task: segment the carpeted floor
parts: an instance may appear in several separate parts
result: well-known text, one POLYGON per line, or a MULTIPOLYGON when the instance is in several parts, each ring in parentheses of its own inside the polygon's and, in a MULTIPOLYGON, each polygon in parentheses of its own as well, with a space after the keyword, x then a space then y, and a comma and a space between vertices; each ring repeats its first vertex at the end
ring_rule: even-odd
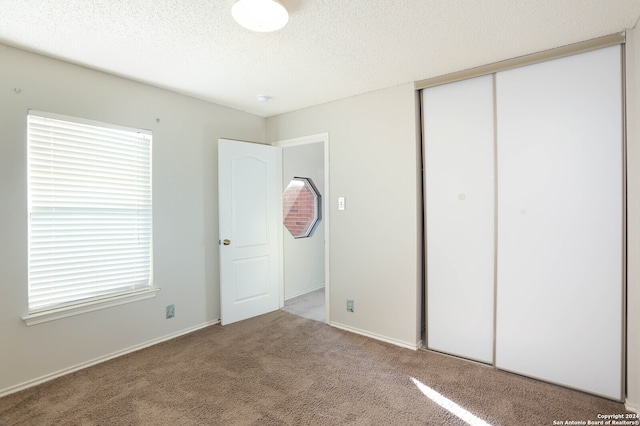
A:
POLYGON ((554 421, 597 420, 597 414, 625 413, 621 404, 434 353, 404 349, 333 328, 320 322, 279 311, 223 327, 216 325, 86 369, 0 399, 0 425, 19 425, 465 425, 464 421, 428 399, 412 381, 413 377, 492 425, 552 425, 554 421))

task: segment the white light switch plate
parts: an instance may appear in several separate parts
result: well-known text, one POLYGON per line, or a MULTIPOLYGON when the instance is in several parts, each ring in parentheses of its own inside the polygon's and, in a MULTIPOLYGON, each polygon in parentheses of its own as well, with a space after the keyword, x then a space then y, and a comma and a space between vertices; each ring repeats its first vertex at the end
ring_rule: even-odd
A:
POLYGON ((346 208, 346 204, 345 197, 338 197, 338 210, 340 210, 344 211, 346 208))

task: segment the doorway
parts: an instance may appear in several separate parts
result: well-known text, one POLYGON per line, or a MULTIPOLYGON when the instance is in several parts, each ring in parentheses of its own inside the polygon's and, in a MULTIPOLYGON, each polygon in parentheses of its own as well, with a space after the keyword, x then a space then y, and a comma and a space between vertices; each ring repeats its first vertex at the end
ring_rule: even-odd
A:
POLYGON ((301 237, 293 235, 287 227, 282 226, 282 254, 281 258, 284 286, 281 305, 285 311, 314 320, 329 323, 329 262, 328 251, 329 245, 328 146, 328 134, 324 133, 276 142, 272 145, 282 148, 282 190, 284 191, 294 178, 307 178, 318 191, 319 221, 310 235, 301 237))

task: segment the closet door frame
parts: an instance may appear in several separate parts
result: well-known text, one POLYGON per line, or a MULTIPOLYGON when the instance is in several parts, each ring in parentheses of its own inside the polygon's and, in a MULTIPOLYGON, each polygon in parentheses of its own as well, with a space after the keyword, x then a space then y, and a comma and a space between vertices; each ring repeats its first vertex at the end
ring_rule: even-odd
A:
MULTIPOLYGON (((566 46, 532 54, 446 75, 415 82, 414 87, 417 92, 422 106, 422 89, 441 85, 484 75, 493 74, 495 83, 495 76, 498 72, 555 59, 617 45, 621 47, 621 93, 625 94, 625 60, 624 55, 625 33, 617 33, 611 35, 566 46)), ((627 278, 627 251, 626 247, 627 233, 627 224, 626 209, 627 197, 626 193, 627 183, 626 132, 623 126, 622 137, 622 220, 622 243, 621 296, 621 360, 620 367, 621 385, 620 398, 602 395, 606 398, 624 402, 626 385, 626 360, 627 346, 625 337, 627 332, 626 318, 627 300, 626 284, 627 278)), ((428 266, 426 262, 426 235, 429 231, 425 225, 423 238, 425 254, 425 286, 429 286, 426 280, 426 270, 428 266)), ((626 123, 626 113, 623 94, 622 99, 622 108, 621 127, 626 123)), ((424 305, 426 310, 428 306, 427 296, 428 292, 426 287, 424 305)), ((494 360, 492 364, 496 369, 495 354, 495 341, 494 343, 494 360)), ((421 144, 424 156, 424 138, 421 144)), ((423 180, 423 192, 426 191, 426 185, 423 180)), ((559 384, 565 387, 572 387, 565 384, 559 384)), ((425 318, 428 318, 428 312, 425 312, 425 318)), ((425 192, 422 198, 426 200, 425 192)), ((496 205, 497 203, 497 190, 496 192, 496 205)), ((494 311, 496 306, 494 299, 494 311)), ((497 271, 497 265, 494 266, 497 271)))

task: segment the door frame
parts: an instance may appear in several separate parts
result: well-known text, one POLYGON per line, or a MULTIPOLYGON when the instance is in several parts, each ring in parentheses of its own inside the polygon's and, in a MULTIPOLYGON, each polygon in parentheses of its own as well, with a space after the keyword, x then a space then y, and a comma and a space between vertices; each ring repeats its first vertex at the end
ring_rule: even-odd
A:
MULTIPOLYGON (((270 144, 282 148, 315 143, 323 143, 324 161, 324 190, 322 208, 322 218, 325 222, 324 243, 325 297, 325 322, 331 325, 330 318, 330 240, 330 214, 329 207, 330 203, 329 166, 329 133, 325 132, 306 136, 277 141, 270 144)), ((280 306, 284 307, 284 244, 280 244, 279 250, 280 272, 282 278, 280 281, 280 306)), ((282 231, 281 238, 284 238, 285 227, 282 225, 282 231)))

